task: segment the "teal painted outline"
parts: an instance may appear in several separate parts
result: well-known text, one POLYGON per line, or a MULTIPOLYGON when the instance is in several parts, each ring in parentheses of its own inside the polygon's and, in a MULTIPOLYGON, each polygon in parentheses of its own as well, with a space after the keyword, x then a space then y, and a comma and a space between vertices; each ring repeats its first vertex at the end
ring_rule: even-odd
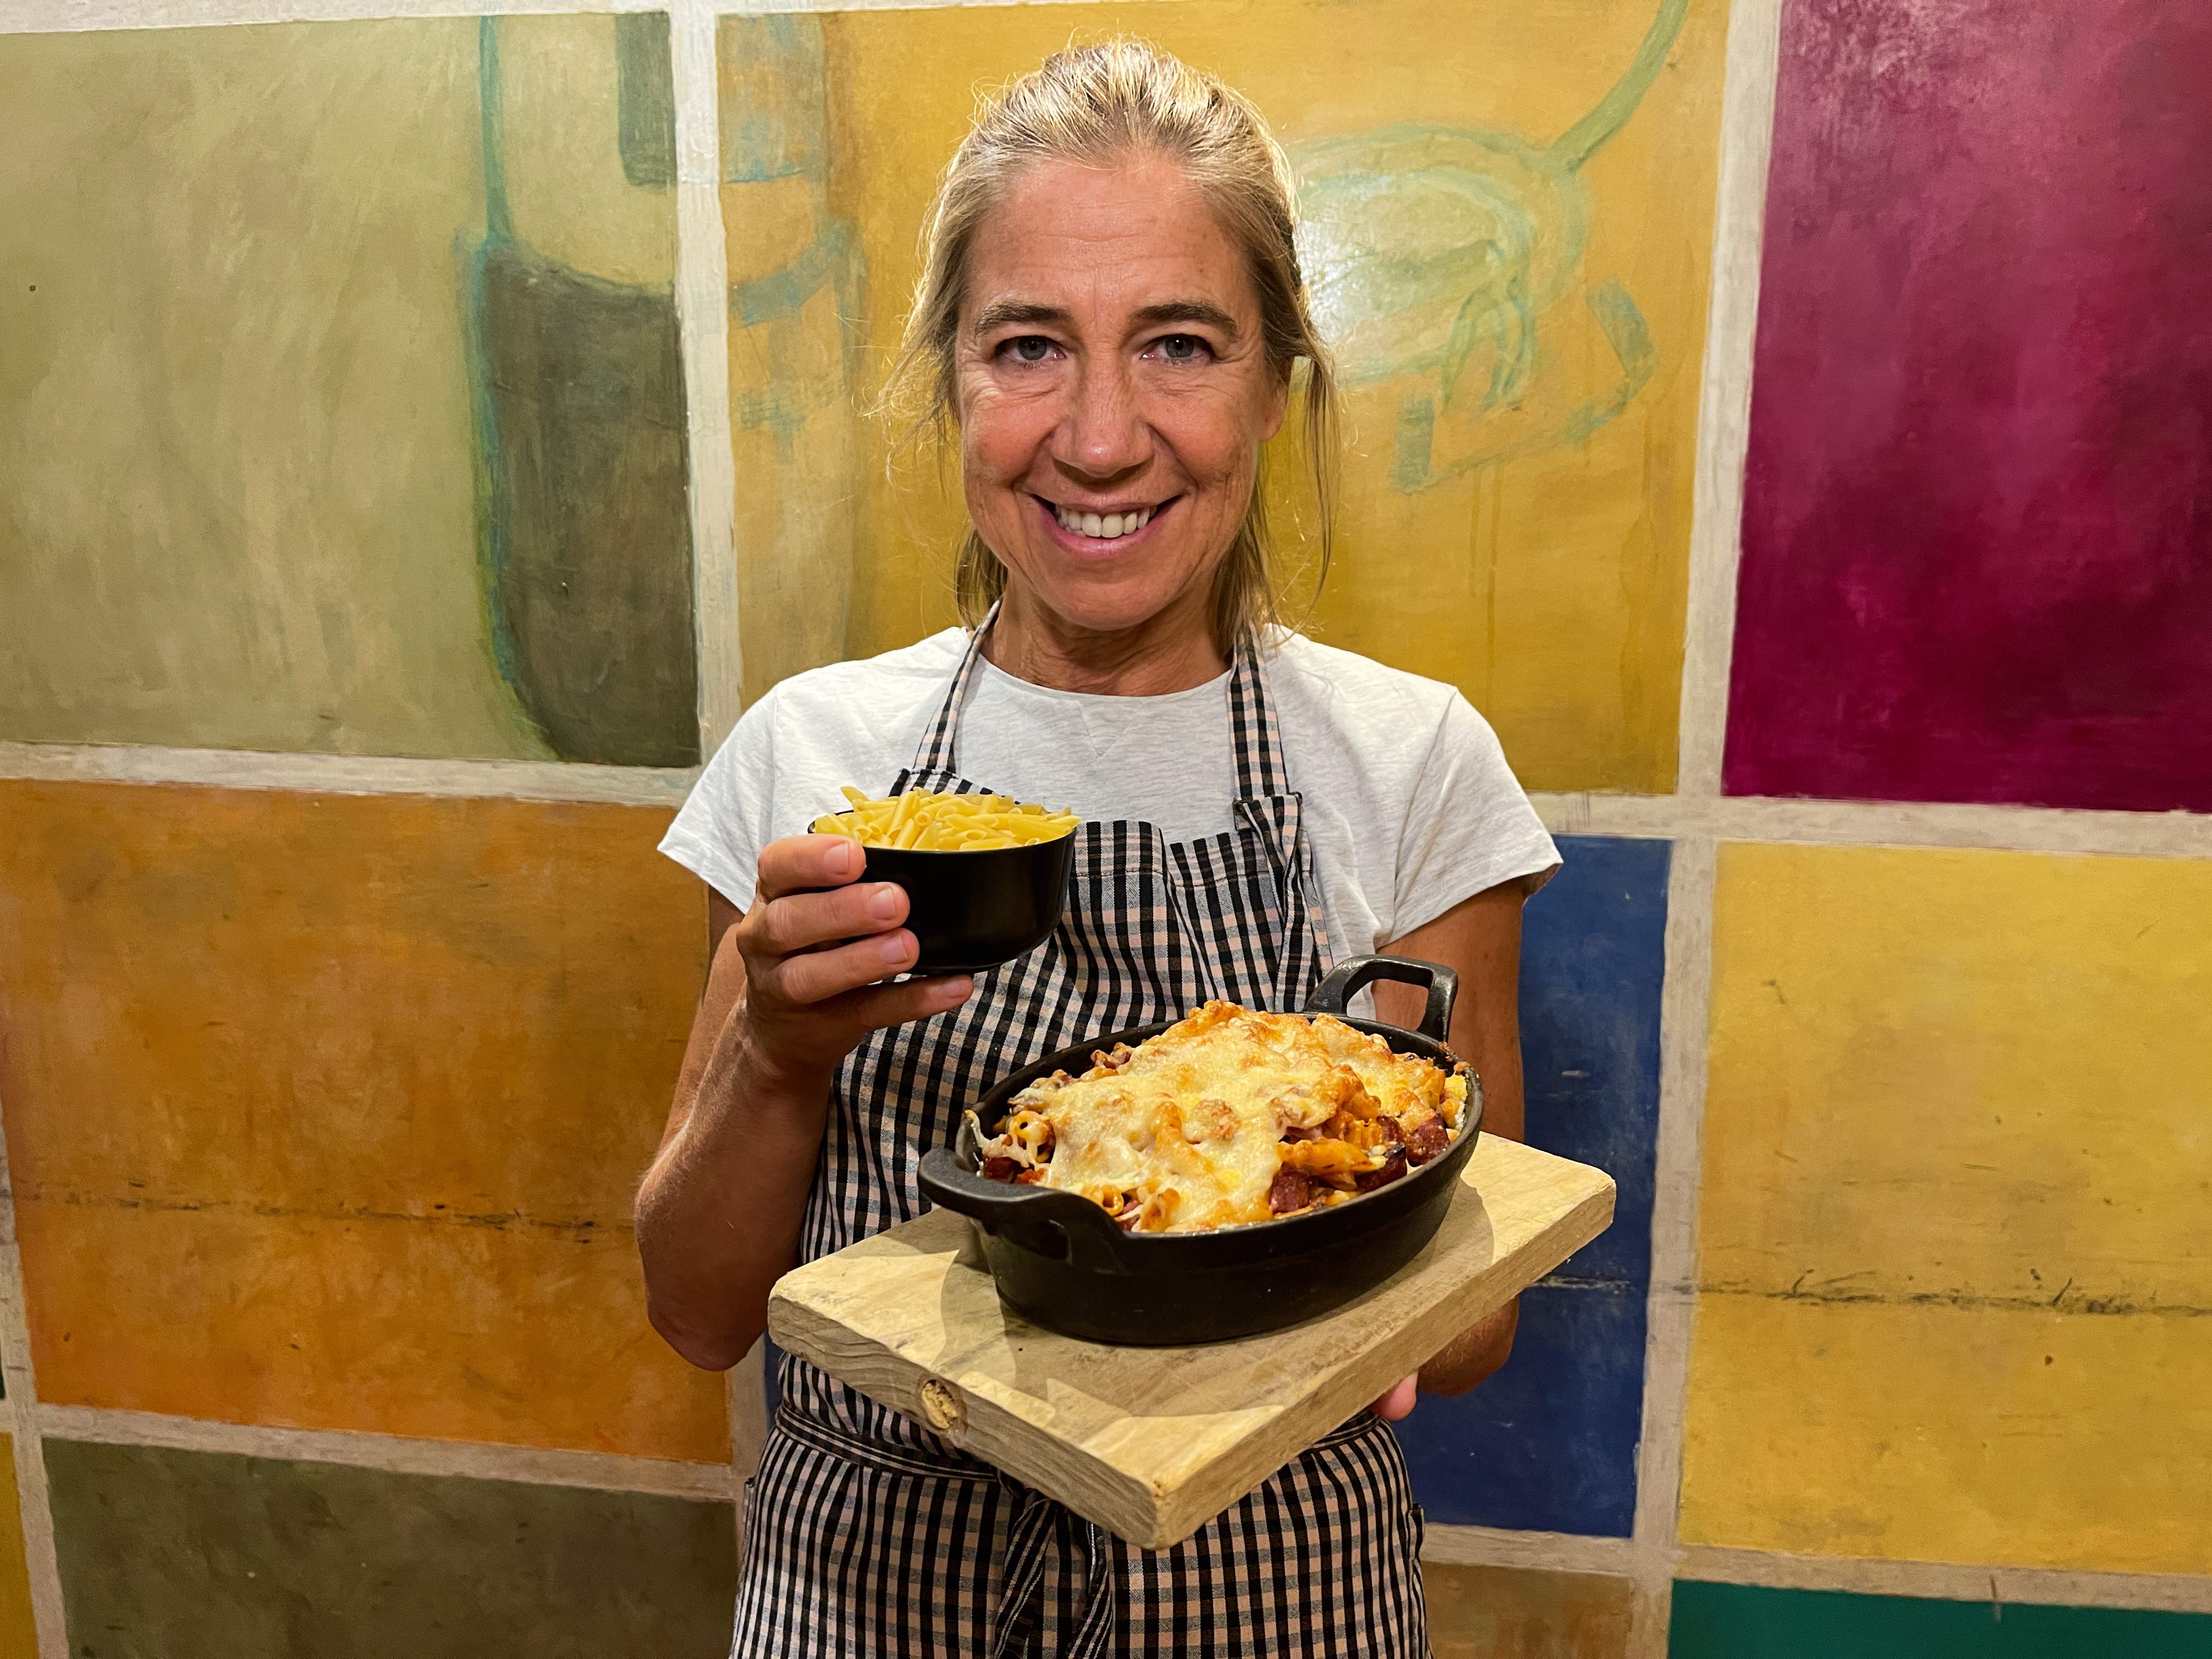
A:
POLYGON ((478 19, 479 138, 485 201, 485 229, 478 238, 464 230, 456 245, 460 269, 463 345, 474 440, 471 459, 478 572, 478 593, 487 643, 500 684, 517 727, 542 759, 559 759, 543 726, 532 714, 520 691, 518 648, 498 591, 509 556, 508 529, 495 508, 506 491, 505 462, 489 391, 489 369, 483 345, 487 335, 485 270, 492 252, 514 246, 503 152, 503 100, 501 88, 496 17, 478 19))

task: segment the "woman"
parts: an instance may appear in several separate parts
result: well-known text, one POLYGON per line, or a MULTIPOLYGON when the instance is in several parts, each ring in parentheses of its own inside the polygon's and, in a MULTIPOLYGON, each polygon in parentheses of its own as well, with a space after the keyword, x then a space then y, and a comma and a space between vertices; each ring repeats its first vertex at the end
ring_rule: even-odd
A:
MULTIPOLYGON (((1278 626, 1256 481, 1262 447, 1283 424, 1299 360, 1325 522, 1334 390, 1297 267, 1285 167, 1255 110, 1234 93, 1144 45, 1119 42, 1055 55, 984 112, 947 171, 933 215, 900 375, 957 434, 972 532, 962 554, 960 597, 975 629, 788 679, 747 713, 671 830, 664 849, 708 880, 717 947, 664 1144, 641 1190, 637 1224, 655 1326, 687 1358, 726 1368, 759 1337, 770 1283, 786 1269, 917 1214, 916 1166, 989 1080, 1088 1033, 1177 1016, 1207 996, 1295 1009, 1336 957, 1380 947, 1454 964, 1466 986, 1451 1040, 1483 1077, 1489 1131, 1518 1134, 1522 1096, 1515 1002, 1521 902, 1558 860, 1485 723, 1453 690, 1292 636, 1278 626), (838 838, 793 834, 853 782, 883 793, 968 783, 1083 813, 1069 915, 1051 942, 982 976, 885 982, 915 960, 898 889, 856 882, 857 849, 838 838)), ((749 1498, 738 1654, 1425 1654, 1417 1515, 1395 1440, 1376 1413, 1361 1413, 1181 1547, 1133 1549, 801 1362, 785 1361, 780 1412, 749 1498)), ((1431 1389, 1462 1389, 1503 1363, 1510 1310, 1469 1333, 1421 1374, 1431 1389)), ((1419 998, 1379 990, 1384 1017, 1414 1023, 1419 998)), ((1412 1378, 1376 1405, 1383 1417, 1411 1409, 1412 1378)))

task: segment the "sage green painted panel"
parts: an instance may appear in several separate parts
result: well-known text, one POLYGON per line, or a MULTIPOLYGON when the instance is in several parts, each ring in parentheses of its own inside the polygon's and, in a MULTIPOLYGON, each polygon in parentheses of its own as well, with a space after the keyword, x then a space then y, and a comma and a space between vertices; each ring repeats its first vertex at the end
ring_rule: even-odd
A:
POLYGON ((729 1642, 737 1560, 731 1506, 662 1497, 383 1472, 227 1455, 52 1440, 45 1442, 73 1659, 721 1659, 729 1642))
POLYGON ((1682 1582, 1674 1587, 1669 1659, 2204 1659, 2212 1654, 2212 1616, 2132 1610, 1972 1602, 1682 1582))

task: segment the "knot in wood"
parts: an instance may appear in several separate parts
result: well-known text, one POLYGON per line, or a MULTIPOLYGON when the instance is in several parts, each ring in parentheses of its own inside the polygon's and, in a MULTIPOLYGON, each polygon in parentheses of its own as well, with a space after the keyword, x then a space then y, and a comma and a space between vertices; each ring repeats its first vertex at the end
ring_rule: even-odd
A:
POLYGON ((966 1415, 964 1404, 957 1389, 951 1384, 939 1379, 929 1378, 921 1382, 920 1393, 924 1416, 932 1428, 941 1433, 956 1436, 964 1428, 966 1415))

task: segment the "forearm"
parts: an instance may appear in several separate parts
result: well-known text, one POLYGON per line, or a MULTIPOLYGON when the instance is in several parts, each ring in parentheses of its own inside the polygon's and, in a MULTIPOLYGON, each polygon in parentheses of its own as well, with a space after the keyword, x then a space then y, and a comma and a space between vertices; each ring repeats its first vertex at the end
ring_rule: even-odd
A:
MULTIPOLYGON (((1517 1140, 1523 1137, 1523 1068, 1519 1041, 1517 1000, 1521 884, 1516 883, 1477 896, 1438 921, 1389 947, 1394 953, 1449 963, 1462 975, 1462 993, 1450 1031, 1450 1043, 1480 1078, 1483 1103, 1480 1133, 1517 1140)), ((1507 1363, 1517 1326, 1517 1303, 1510 1303, 1475 1323, 1420 1369, 1418 1381, 1422 1390, 1440 1395, 1463 1394, 1487 1378, 1507 1363)), ((1419 994, 1396 986, 1377 988, 1378 1013, 1398 1023, 1410 1024, 1420 1016, 1419 994)))
POLYGON ((776 1279, 795 1264, 805 1197, 818 1156, 827 1106, 828 1077, 778 1075, 746 1044, 740 1003, 723 1024, 695 1078, 686 1075, 689 1112, 662 1146, 640 1187, 636 1231, 653 1326, 684 1358, 709 1370, 726 1369, 744 1356, 763 1330, 769 1292, 776 1279))

